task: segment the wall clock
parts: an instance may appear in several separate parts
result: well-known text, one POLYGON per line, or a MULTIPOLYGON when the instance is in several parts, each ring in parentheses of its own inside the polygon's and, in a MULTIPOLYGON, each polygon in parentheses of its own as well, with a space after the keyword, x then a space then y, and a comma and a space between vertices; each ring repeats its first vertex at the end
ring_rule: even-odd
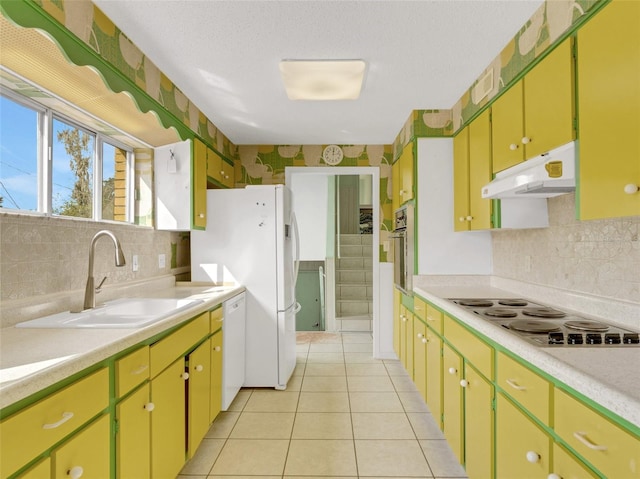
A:
POLYGON ((329 145, 325 147, 322 156, 324 161, 329 165, 335 165, 339 164, 342 160, 344 155, 342 150, 339 146, 335 145, 329 145))

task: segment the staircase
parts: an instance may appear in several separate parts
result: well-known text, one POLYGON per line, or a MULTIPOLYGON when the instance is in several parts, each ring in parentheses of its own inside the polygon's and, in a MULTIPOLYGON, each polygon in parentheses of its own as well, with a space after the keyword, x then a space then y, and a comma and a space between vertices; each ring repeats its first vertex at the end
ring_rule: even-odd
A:
POLYGON ((340 238, 340 259, 336 259, 336 302, 335 306, 336 322, 337 331, 372 331, 373 295, 372 250, 372 234, 342 234, 340 238))

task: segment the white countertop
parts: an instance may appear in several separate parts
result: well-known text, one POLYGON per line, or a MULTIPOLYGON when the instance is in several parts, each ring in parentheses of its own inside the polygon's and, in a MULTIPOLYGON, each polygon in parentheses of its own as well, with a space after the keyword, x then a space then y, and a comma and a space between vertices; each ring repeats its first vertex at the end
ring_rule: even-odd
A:
POLYGON ((145 292, 142 297, 192 299, 203 300, 174 315, 159 321, 149 326, 136 329, 26 329, 9 326, 0 329, 0 409, 8 406, 114 355, 121 351, 183 322, 207 310, 244 291, 244 287, 234 286, 194 285, 190 284, 160 289, 152 293, 145 292))
MULTIPOLYGON (((640 427, 640 347, 598 348, 548 348, 536 346, 498 326, 480 318, 471 312, 447 300, 446 298, 508 298, 521 297, 566 310, 567 301, 563 301, 561 292, 556 292, 554 297, 536 297, 536 291, 532 289, 529 296, 521 287, 512 286, 509 282, 492 281, 489 277, 467 277, 458 282, 454 276, 448 281, 442 277, 433 282, 423 276, 414 286, 414 292, 452 315, 469 326, 573 389, 636 426, 640 427)), ((629 319, 624 325, 635 325, 638 304, 613 305, 610 309, 615 312, 616 308, 624 310, 624 317, 629 319)), ((572 303, 572 310, 585 315, 585 311, 576 311, 576 303, 572 303)), ((612 317, 601 317, 600 319, 612 322, 612 317)), ((593 319, 599 316, 589 314, 593 319)))

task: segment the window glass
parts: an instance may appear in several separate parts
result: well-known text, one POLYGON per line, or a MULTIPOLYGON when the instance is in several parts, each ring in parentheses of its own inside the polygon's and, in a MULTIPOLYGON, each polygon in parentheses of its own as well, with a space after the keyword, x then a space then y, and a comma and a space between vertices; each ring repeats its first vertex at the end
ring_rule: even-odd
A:
POLYGON ((38 112, 22 105, 4 96, 0 96, 0 207, 15 209, 37 211, 38 205, 38 112))
POLYGON ((103 143, 102 154, 102 219, 121 221, 127 221, 127 206, 126 202, 127 194, 127 151, 123 149, 107 143, 103 143))
POLYGON ((54 214, 78 217, 92 218, 93 206, 93 189, 95 136, 55 117, 53 123, 52 146, 52 210, 54 214))

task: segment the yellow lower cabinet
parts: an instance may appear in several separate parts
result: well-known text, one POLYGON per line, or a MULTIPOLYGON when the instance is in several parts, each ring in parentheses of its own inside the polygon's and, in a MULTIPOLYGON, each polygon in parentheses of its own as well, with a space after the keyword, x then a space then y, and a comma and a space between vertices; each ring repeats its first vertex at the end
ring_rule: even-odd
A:
POLYGON ((426 402, 434 418, 442 430, 442 339, 427 327, 426 332, 427 345, 426 343, 426 402))
POLYGON ((581 462, 561 446, 554 442, 553 449, 553 463, 551 473, 548 477, 552 479, 558 477, 562 479, 581 479, 590 478, 596 479, 598 476, 589 469, 581 462))
POLYGON ((185 396, 184 359, 180 358, 151 381, 151 399, 155 406, 151 418, 151 475, 153 479, 165 478, 170 479, 175 479, 184 464, 185 458, 185 396))
POLYGON ((546 479, 550 471, 551 463, 551 441, 550 437, 501 393, 498 392, 496 410, 496 477, 508 479, 546 479))
POLYGON ((410 324, 409 322, 410 318, 407 309, 401 305, 400 308, 400 339, 399 343, 400 355, 400 359, 405 369, 409 372, 408 359, 408 338, 410 342, 411 337, 408 336, 408 332, 410 324))
POLYGON ((87 479, 102 479, 110 477, 110 415, 105 415, 82 430, 53 452, 52 456, 54 464, 54 479, 67 479, 72 477, 87 479))
POLYGON ((223 358, 222 351, 223 331, 221 329, 213 335, 210 340, 210 349, 211 353, 210 358, 211 362, 210 375, 210 394, 209 417, 209 423, 213 422, 221 410, 222 403, 221 399, 222 395, 222 364, 223 358))
POLYGON ((46 458, 41 461, 22 474, 17 477, 20 479, 49 479, 51 476, 51 458, 46 458))
POLYGON ((446 344, 444 344, 443 349, 443 431, 449 445, 460 463, 462 464, 464 456, 462 428, 463 412, 463 397, 461 384, 460 382, 463 378, 463 359, 457 353, 446 344))
POLYGON ((614 478, 635 479, 640 478, 640 439, 616 425, 612 422, 562 390, 556 388, 554 395, 554 430, 575 452, 581 456, 600 472, 605 477, 614 478))
POLYGON ((122 401, 116 407, 117 432, 116 437, 116 466, 118 479, 133 479, 150 477, 151 417, 155 405, 149 401, 150 393, 150 384, 146 384, 122 401))
POLYGON ((468 364, 465 364, 464 395, 465 426, 464 431, 465 467, 469 479, 483 479, 493 477, 494 416, 492 407, 493 395, 493 388, 492 384, 468 364))
POLYGON ((400 291, 394 288, 394 305, 393 328, 393 347, 398 359, 401 359, 401 341, 400 337, 401 331, 401 320, 400 316, 401 312, 400 307, 401 299, 401 295, 400 291))
POLYGON ((413 363, 414 369, 414 382, 423 399, 426 400, 426 347, 427 343, 426 332, 426 326, 414 315, 413 341, 414 343, 414 359, 413 363))
POLYGON ((187 446, 188 456, 192 458, 209 428, 210 408, 211 355, 210 350, 210 340, 207 340, 191 353, 188 357, 189 374, 188 385, 188 442, 187 446))

